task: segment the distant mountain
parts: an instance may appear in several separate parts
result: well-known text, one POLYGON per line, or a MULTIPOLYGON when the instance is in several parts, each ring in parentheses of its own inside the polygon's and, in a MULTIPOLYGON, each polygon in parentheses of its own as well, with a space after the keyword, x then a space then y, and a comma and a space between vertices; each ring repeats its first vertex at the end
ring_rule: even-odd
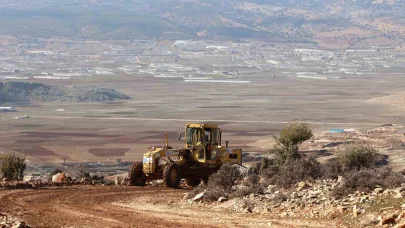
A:
POLYGON ((378 40, 382 42, 396 42, 403 41, 405 37, 405 1, 401 0, 244 0, 95 0, 89 1, 67 0, 63 1, 57 0, 0 0, 0 34, 44 36, 68 36, 98 39, 122 39, 145 38, 170 39, 184 39, 200 37, 233 39, 244 38, 256 38, 273 40, 313 42, 323 45, 334 43, 338 45, 353 45, 357 43, 366 43, 372 40, 378 40))

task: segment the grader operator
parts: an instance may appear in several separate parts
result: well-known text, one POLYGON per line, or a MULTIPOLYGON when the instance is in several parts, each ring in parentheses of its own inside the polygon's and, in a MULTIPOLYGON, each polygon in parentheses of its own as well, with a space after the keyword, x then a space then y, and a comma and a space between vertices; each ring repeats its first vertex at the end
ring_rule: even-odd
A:
MULTIPOLYGON (((185 179, 187 184, 191 186, 196 186, 202 181, 207 182, 209 177, 221 167, 224 163, 237 164, 241 165, 242 161, 242 149, 229 149, 227 140, 225 146, 222 145, 222 131, 216 124, 185 124, 185 143, 184 148, 174 149, 168 145, 168 138, 166 133, 165 136, 166 145, 161 148, 153 148, 143 155, 143 162, 136 162, 132 165, 128 175, 130 185, 141 186, 145 185, 146 181, 150 180, 163 179, 166 186, 175 188, 179 186, 181 179, 185 179)), ((179 133, 177 138, 181 140, 183 134, 179 133)))

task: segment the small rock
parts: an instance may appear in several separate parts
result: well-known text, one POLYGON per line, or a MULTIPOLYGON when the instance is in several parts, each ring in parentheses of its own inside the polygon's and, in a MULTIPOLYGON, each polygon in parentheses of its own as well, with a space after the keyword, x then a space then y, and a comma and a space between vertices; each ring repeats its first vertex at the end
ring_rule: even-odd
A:
POLYGON ((195 196, 192 200, 193 201, 197 201, 203 199, 204 195, 205 195, 206 191, 204 191, 200 193, 195 196))
POLYGON ((357 218, 358 214, 359 214, 359 210, 357 206, 355 206, 357 205, 353 206, 353 217, 356 218, 357 218))
POLYGON ((279 216, 282 217, 287 217, 288 215, 288 213, 286 212, 282 212, 282 214, 281 212, 279 216))
POLYGON ((115 176, 115 177, 114 181, 116 186, 119 186, 121 184, 123 177, 119 175, 115 176))
POLYGON ((380 221, 380 225, 394 224, 396 221, 396 217, 398 216, 394 213, 387 216, 384 216, 380 221))
POLYGON ((227 198, 223 196, 221 196, 218 200, 218 202, 222 202, 227 201, 227 198))
POLYGON ((277 188, 277 186, 275 185, 269 185, 267 188, 266 193, 271 193, 275 192, 275 191, 277 188))
POLYGON ((381 212, 386 210, 393 209, 392 205, 391 207, 380 208, 379 210, 380 214, 381 212))
POLYGON ((401 223, 395 226, 395 228, 405 228, 405 222, 401 223))
POLYGON ((302 181, 300 181, 297 185, 297 191, 300 191, 309 187, 309 186, 306 182, 302 181))
POLYGON ((347 206, 340 206, 337 208, 339 212, 343 213, 345 211, 350 207, 347 206))
POLYGON ((366 203, 368 199, 368 196, 363 196, 365 197, 361 197, 359 201, 361 203, 366 203))
POLYGON ((245 208, 243 212, 244 213, 252 213, 252 210, 249 208, 245 208))
POLYGON ((364 217, 360 222, 360 224, 364 226, 368 226, 375 225, 379 223, 379 219, 378 216, 372 215, 368 215, 364 217))
POLYGON ((373 192, 376 193, 381 193, 385 190, 382 188, 375 188, 373 192))
POLYGON ((298 192, 292 192, 290 195, 291 200, 292 199, 296 199, 299 198, 298 194, 296 193, 298 192))

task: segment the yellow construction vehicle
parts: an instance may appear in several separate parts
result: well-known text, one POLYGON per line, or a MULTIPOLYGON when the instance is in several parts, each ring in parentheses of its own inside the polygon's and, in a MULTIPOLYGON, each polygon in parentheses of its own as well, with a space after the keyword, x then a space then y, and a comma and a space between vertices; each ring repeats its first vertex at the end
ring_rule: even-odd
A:
MULTIPOLYGON (((132 165, 128 175, 130 185, 141 186, 145 185, 146 181, 152 180, 163 179, 166 186, 175 188, 179 186, 181 179, 185 179, 187 184, 191 186, 196 186, 202 181, 207 182, 209 177, 221 167, 225 163, 237 164, 242 165, 242 149, 229 149, 227 140, 225 146, 221 145, 222 136, 222 132, 218 126, 214 124, 185 124, 185 144, 184 148, 178 149, 174 149, 169 146, 167 133, 165 136, 166 145, 161 148, 153 148, 143 155, 143 162, 136 162, 132 165)), ((180 141, 183 135, 179 133, 177 137, 180 141)))

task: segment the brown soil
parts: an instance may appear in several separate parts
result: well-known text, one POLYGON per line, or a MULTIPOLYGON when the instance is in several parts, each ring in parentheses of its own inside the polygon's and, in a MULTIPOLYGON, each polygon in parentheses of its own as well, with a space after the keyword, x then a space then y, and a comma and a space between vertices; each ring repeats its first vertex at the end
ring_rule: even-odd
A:
POLYGON ((129 151, 131 149, 129 148, 90 148, 88 152, 96 156, 125 156, 125 153, 129 151))
POLYGON ((21 145, 17 147, 10 147, 9 149, 25 154, 33 156, 52 156, 56 155, 54 152, 40 146, 22 145, 21 145))
POLYGON ((328 227, 336 225, 332 220, 324 222, 306 219, 282 220, 275 218, 271 215, 251 214, 244 214, 217 209, 214 210, 196 206, 185 207, 179 203, 187 189, 171 189, 164 187, 139 187, 76 186, 61 188, 48 188, 36 190, 16 190, 0 191, 0 212, 12 214, 18 217, 34 227, 207 227, 287 227, 328 227))

